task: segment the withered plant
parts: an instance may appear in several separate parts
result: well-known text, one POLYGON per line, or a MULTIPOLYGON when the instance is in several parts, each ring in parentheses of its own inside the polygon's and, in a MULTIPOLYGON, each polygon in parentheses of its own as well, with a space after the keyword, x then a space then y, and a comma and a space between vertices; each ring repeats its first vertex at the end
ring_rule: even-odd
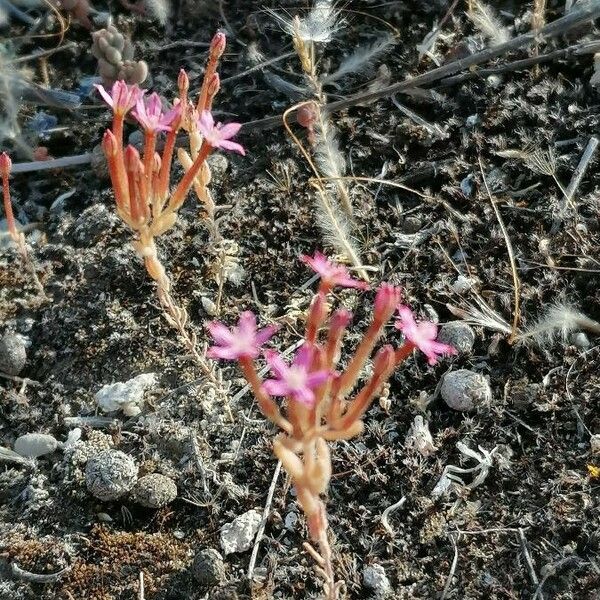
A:
POLYGON ((363 431, 362 418, 396 368, 418 348, 425 353, 430 364, 434 364, 440 354, 456 353, 454 348, 436 341, 437 325, 427 322, 416 323, 410 308, 399 305, 401 289, 385 283, 380 286, 375 297, 372 321, 353 356, 340 365, 344 333, 353 316, 344 307, 331 312, 329 293, 337 286, 363 290, 368 287, 366 283, 351 278, 346 268, 330 261, 322 254, 316 253, 314 257, 301 257, 321 278, 319 289, 313 298, 307 316, 303 343, 290 365, 277 352, 267 349, 263 353, 274 377, 265 381, 259 376, 256 361, 261 353, 261 347, 276 333, 275 325, 258 330, 256 316, 250 312, 243 312, 237 325, 230 329, 220 322, 211 322, 208 327, 216 345, 209 349, 210 357, 237 361, 254 394, 261 412, 283 431, 273 441, 273 451, 294 483, 299 504, 306 516, 310 538, 319 550, 307 543, 306 548, 317 563, 317 570, 324 580, 324 590, 327 600, 337 599, 342 582, 335 579, 325 503, 321 496, 327 492, 332 472, 331 456, 328 442, 353 438, 363 431), (404 341, 397 349, 388 344, 379 349, 372 361, 371 373, 361 382, 361 375, 387 323, 398 308, 399 316, 396 327, 404 333, 404 341), (278 404, 274 397, 287 398, 284 407, 278 404))
POLYGON ((9 179, 12 166, 12 161, 7 153, 3 152, 0 156, 0 178, 2 181, 4 210, 6 217, 8 233, 10 237, 16 246, 23 262, 31 273, 33 281, 37 289, 44 298, 45 292, 37 274, 33 260, 29 254, 27 247, 25 236, 22 231, 18 230, 13 211, 10 193, 9 179))
MULTIPOLYGON (((100 85, 97 89, 113 111, 112 128, 104 134, 102 145, 107 161, 118 214, 135 234, 134 247, 144 262, 147 272, 156 283, 157 295, 169 323, 176 328, 186 347, 206 376, 219 391, 224 392, 223 382, 214 367, 197 348, 196 335, 188 331, 188 315, 185 309, 176 303, 171 294, 171 281, 158 255, 155 240, 176 224, 178 212, 210 154, 218 147, 244 154, 242 146, 230 140, 240 129, 240 124, 215 125, 212 115, 208 110, 192 114, 187 107, 187 94, 182 94, 168 111, 164 111, 161 100, 155 92, 147 97, 136 85, 129 86, 121 80, 113 84, 110 94, 100 85), (171 169, 177 134, 185 117, 195 119, 201 136, 200 144, 192 162, 182 178, 175 186, 171 187, 171 169), (123 129, 126 115, 130 112, 145 132, 142 156, 133 145, 123 146, 123 129), (162 154, 157 153, 157 138, 160 131, 167 132, 162 154)), ((220 43, 218 34, 212 44, 220 43)), ((180 80, 188 78, 182 73, 180 80)))
POLYGON ((271 15, 281 24, 284 31, 290 35, 301 66, 303 82, 299 86, 271 73, 265 73, 266 80, 276 89, 296 99, 301 98, 305 99, 285 112, 284 122, 291 111, 296 111, 297 122, 306 129, 309 149, 304 149, 297 137, 288 130, 308 161, 315 175, 313 182, 315 188, 317 220, 326 242, 355 267, 362 278, 368 279, 366 271, 362 267, 358 243, 352 233, 354 212, 350 190, 346 182, 346 158, 340 149, 335 126, 323 108, 327 102, 327 89, 339 88, 339 83, 350 76, 364 72, 394 44, 394 37, 384 33, 372 44, 361 47, 347 57, 331 73, 322 73, 320 69, 327 45, 333 41, 343 22, 338 11, 331 0, 316 0, 310 10, 303 17, 297 16, 289 19, 271 10, 271 15))

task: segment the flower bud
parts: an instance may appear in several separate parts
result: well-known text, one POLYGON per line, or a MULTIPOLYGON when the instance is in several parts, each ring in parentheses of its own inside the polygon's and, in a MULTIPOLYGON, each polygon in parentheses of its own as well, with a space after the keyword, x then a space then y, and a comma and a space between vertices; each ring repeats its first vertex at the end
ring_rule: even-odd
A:
POLYGON ((396 309, 401 297, 401 289, 392 285, 384 282, 379 288, 376 295, 374 306, 374 320, 381 322, 385 322, 389 319, 396 309))
POLYGON ((221 32, 217 32, 211 40, 209 54, 210 52, 211 57, 220 58, 224 52, 226 45, 226 38, 225 34, 221 32))
POLYGON ((124 154, 126 170, 130 173, 135 174, 143 172, 143 166, 141 162, 139 153, 135 147, 129 144, 126 149, 124 154))
POLYGON ((208 85, 208 94, 210 98, 216 95, 220 89, 220 77, 218 73, 214 73, 211 78, 208 85))
POLYGON ((116 156, 117 152, 117 141, 114 135, 111 130, 106 130, 103 137, 102 142, 102 148, 107 159, 116 156))
POLYGON ((298 124, 305 128, 309 129, 313 127, 317 119, 317 110, 313 102, 302 105, 298 110, 296 116, 298 124))
POLYGON ((179 91, 182 96, 186 95, 189 89, 189 79, 186 71, 182 68, 179 73, 177 82, 179 91))
POLYGON ((4 178, 8 178, 12 167, 12 162, 9 156, 6 152, 0 153, 0 176, 4 178))
POLYGON ((395 364, 395 352, 393 348, 389 343, 378 350, 373 362, 373 380, 374 380, 383 375, 387 371, 391 370, 395 364))

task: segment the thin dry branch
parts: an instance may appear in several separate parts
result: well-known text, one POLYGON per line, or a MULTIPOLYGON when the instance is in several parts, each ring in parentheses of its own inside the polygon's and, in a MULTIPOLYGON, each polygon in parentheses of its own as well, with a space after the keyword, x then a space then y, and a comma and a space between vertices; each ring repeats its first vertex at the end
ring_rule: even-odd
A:
POLYGON ((499 224, 505 240, 511 268, 513 281, 513 286, 514 302, 513 313, 512 330, 508 341, 512 344, 516 340, 518 333, 518 327, 520 316, 520 282, 518 276, 517 267, 512 244, 501 215, 489 189, 481 158, 480 156, 478 159, 483 181, 486 191, 499 224))

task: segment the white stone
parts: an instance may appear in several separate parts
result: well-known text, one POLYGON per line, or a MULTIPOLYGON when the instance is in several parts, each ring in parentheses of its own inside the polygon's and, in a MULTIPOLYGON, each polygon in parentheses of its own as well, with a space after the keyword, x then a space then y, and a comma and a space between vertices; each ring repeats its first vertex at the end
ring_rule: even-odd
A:
POLYGON ((22 456, 34 458, 54 452, 57 448, 58 442, 53 435, 37 433, 28 433, 17 438, 14 445, 14 451, 22 456))
POLYGON ((378 564, 367 565, 363 570, 363 585, 367 588, 372 590, 376 598, 384 598, 390 596, 392 592, 392 587, 386 575, 383 567, 378 564))
POLYGON ((238 552, 243 552, 247 550, 253 545, 256 534, 262 520, 262 516, 257 510, 251 510, 239 516, 230 523, 225 524, 221 529, 220 534, 220 541, 222 550, 225 555, 238 552))
POLYGON ((147 389, 157 384, 157 379, 155 373, 145 373, 138 376, 126 382, 119 382, 103 386, 95 395, 96 400, 100 409, 105 412, 110 412, 121 410, 125 415, 130 417, 137 416, 141 412, 144 401, 143 396, 147 389))
POLYGON ((600 455, 600 434, 593 434, 590 439, 590 449, 592 454, 595 455, 600 455))

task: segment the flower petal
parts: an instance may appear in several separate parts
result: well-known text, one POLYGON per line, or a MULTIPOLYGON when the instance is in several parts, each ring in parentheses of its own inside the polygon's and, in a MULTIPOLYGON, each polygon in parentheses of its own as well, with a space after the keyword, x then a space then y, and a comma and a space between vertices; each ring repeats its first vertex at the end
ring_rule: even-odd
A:
POLYGON ((278 353, 274 351, 270 350, 264 353, 267 362, 271 370, 277 377, 284 380, 289 371, 289 367, 278 353))
POLYGON ((228 123, 219 128, 219 135, 222 139, 227 140, 233 137, 238 133, 242 126, 243 125, 239 123, 235 123, 231 122, 233 123, 228 123))
POLYGON ((98 84, 94 84, 94 86, 98 91, 102 97, 105 102, 113 109, 114 105, 113 100, 111 96, 102 85, 98 84))
POLYGON ((268 394, 275 396, 287 396, 289 392, 289 388, 283 381, 279 380, 270 379, 263 382, 263 387, 268 394))
POLYGON ((240 144, 229 140, 221 140, 219 143, 219 147, 229 150, 233 151, 245 157, 245 151, 244 147, 240 144))
POLYGON ((274 324, 275 325, 270 325, 258 331, 257 332, 255 337, 257 346, 261 346, 267 342, 279 329, 279 326, 274 324))
POLYGON ((234 340, 234 336, 230 329, 222 323, 217 321, 212 321, 207 324, 206 327, 216 343, 220 345, 225 345, 230 344, 234 340))
POLYGON ((312 390, 307 387, 296 390, 295 389, 291 395, 292 399, 301 403, 311 408, 315 401, 315 396, 312 390))

